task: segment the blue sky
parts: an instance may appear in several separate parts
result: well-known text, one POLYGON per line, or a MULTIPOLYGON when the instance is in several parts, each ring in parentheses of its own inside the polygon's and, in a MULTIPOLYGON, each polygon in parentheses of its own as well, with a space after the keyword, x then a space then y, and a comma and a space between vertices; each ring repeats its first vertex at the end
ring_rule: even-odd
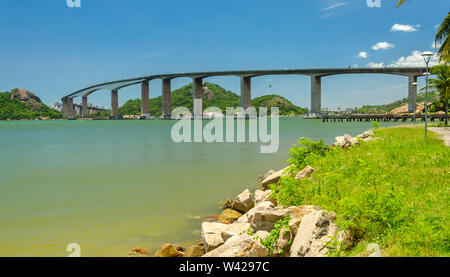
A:
MULTIPOLYGON (((416 51, 433 51, 432 44, 437 25, 441 23, 450 8, 450 0, 413 0, 396 9, 394 0, 381 0, 381 8, 369 8, 364 0, 287 0, 279 1, 255 0, 81 0, 81 8, 69 8, 64 0, 1 0, 0 5, 0 92, 19 87, 33 91, 48 105, 73 91, 105 81, 163 73, 199 71, 335 67, 406 66, 421 63, 416 51)), ((330 109, 387 103, 407 96, 407 77, 386 75, 340 75, 322 78, 322 105, 330 109)), ((304 76, 266 76, 252 79, 252 97, 273 93, 280 94, 300 106, 310 106, 310 79, 304 76)), ((235 77, 214 77, 205 80, 216 83, 239 94, 239 79, 235 77)), ((128 99, 140 97, 139 85, 120 90, 119 97, 120 106, 128 99)), ((109 91, 100 91, 88 99, 94 104, 109 106, 109 91)), ((161 96, 161 82, 155 79, 150 86, 151 97, 161 96)), ((175 79, 172 84, 173 90, 189 83, 190 79, 175 79)))

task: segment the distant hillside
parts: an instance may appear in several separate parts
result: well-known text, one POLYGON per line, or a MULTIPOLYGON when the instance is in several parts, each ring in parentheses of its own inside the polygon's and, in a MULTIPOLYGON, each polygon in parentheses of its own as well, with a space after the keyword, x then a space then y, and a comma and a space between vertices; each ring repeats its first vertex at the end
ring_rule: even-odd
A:
MULTIPOLYGON (((227 107, 240 107, 240 96, 230 91, 228 91, 216 84, 208 83, 204 83, 203 90, 203 109, 210 107, 218 107, 225 113, 227 107)), ((307 110, 296 106, 286 99, 277 95, 268 95, 266 96, 258 97, 252 100, 252 105, 256 108, 264 106, 270 107, 275 106, 280 107, 280 115, 299 115, 305 113, 307 110)), ((192 83, 179 89, 172 91, 172 99, 171 108, 172 110, 177 107, 186 107, 192 112, 193 108, 192 83)), ((141 99, 134 99, 126 102, 123 106, 119 108, 119 115, 139 115, 141 111, 141 99)), ((162 96, 150 99, 150 114, 157 117, 162 115, 162 96)))
POLYGON ((10 120, 33 119, 58 119, 63 117, 62 113, 52 109, 41 102, 40 98, 31 92, 23 89, 14 89, 10 92, 6 92, 0 93, 0 120, 10 120))
MULTIPOLYGON (((366 105, 361 108, 360 108, 355 112, 362 114, 382 114, 391 112, 391 111, 400 107, 406 104, 408 104, 408 100, 407 98, 403 98, 403 99, 387 104, 383 105, 366 105)), ((428 95, 428 100, 430 103, 435 100, 438 99, 438 95, 434 92, 429 92, 428 95)), ((420 103, 425 101, 425 93, 421 93, 417 94, 417 106, 420 103)))

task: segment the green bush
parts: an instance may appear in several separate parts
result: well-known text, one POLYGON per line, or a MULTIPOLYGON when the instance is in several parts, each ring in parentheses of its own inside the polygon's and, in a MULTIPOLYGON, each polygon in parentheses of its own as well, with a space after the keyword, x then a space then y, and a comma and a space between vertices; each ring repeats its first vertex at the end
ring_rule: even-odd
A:
POLYGON ((295 145, 289 150, 290 158, 288 161, 289 165, 294 166, 296 169, 301 170, 306 166, 307 166, 309 162, 325 156, 329 148, 322 140, 315 142, 307 138, 301 138, 297 141, 299 145, 295 145))

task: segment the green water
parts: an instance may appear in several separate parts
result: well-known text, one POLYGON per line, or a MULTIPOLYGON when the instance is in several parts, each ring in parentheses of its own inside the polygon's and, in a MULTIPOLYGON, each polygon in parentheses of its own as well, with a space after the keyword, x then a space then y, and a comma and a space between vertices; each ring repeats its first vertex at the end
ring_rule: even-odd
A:
POLYGON ((170 242, 186 246, 200 240, 200 221, 191 217, 220 214, 220 203, 229 196, 233 197, 246 188, 256 189, 256 176, 270 169, 279 169, 286 166, 288 150, 299 137, 322 138, 330 144, 335 136, 346 133, 356 135, 370 128, 371 123, 349 122, 323 123, 318 120, 306 120, 295 118, 281 118, 280 123, 280 150, 273 154, 259 154, 259 144, 249 143, 173 143, 169 134, 175 121, 52 121, 0 122, 0 256, 67 256, 66 245, 73 242, 80 244, 82 256, 126 256, 133 247, 143 247, 152 253, 162 244, 170 242))

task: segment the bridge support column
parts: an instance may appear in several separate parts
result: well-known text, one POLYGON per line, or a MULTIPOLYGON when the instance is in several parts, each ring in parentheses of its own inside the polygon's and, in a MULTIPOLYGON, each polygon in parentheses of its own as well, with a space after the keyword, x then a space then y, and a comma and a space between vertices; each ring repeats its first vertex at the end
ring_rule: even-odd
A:
POLYGON ((241 77, 241 107, 245 109, 246 109, 251 106, 251 77, 241 77))
POLYGON ((417 94, 417 76, 411 75, 409 75, 408 78, 408 112, 411 113, 415 113, 416 108, 417 94))
POLYGON ((68 98, 70 99, 67 99, 67 119, 74 119, 75 117, 75 108, 73 103, 73 99, 72 98, 68 98))
POLYGON ((111 93, 111 116, 115 119, 117 119, 119 115, 118 108, 119 110, 118 101, 118 91, 116 90, 112 90, 111 93))
POLYGON ((194 101, 193 106, 194 118, 202 118, 203 111, 202 107, 203 87, 203 80, 200 76, 200 78, 193 78, 193 99, 194 101))
POLYGON ((311 113, 316 114, 320 114, 321 110, 321 76, 316 75, 312 75, 311 78, 311 113))
POLYGON ((81 113, 82 118, 87 118, 89 114, 88 111, 88 101, 87 96, 83 96, 82 99, 82 105, 81 109, 82 111, 82 115, 81 113))
POLYGON ((150 115, 150 110, 149 103, 150 105, 149 92, 149 81, 145 81, 141 82, 141 101, 142 105, 141 110, 141 116, 145 117, 149 117, 150 115))
POLYGON ((68 117, 68 99, 64 98, 62 99, 63 107, 63 117, 67 119, 68 117))
POLYGON ((163 79, 162 82, 162 102, 163 108, 162 106, 163 112, 163 118, 168 119, 172 118, 171 117, 171 79, 163 79))

